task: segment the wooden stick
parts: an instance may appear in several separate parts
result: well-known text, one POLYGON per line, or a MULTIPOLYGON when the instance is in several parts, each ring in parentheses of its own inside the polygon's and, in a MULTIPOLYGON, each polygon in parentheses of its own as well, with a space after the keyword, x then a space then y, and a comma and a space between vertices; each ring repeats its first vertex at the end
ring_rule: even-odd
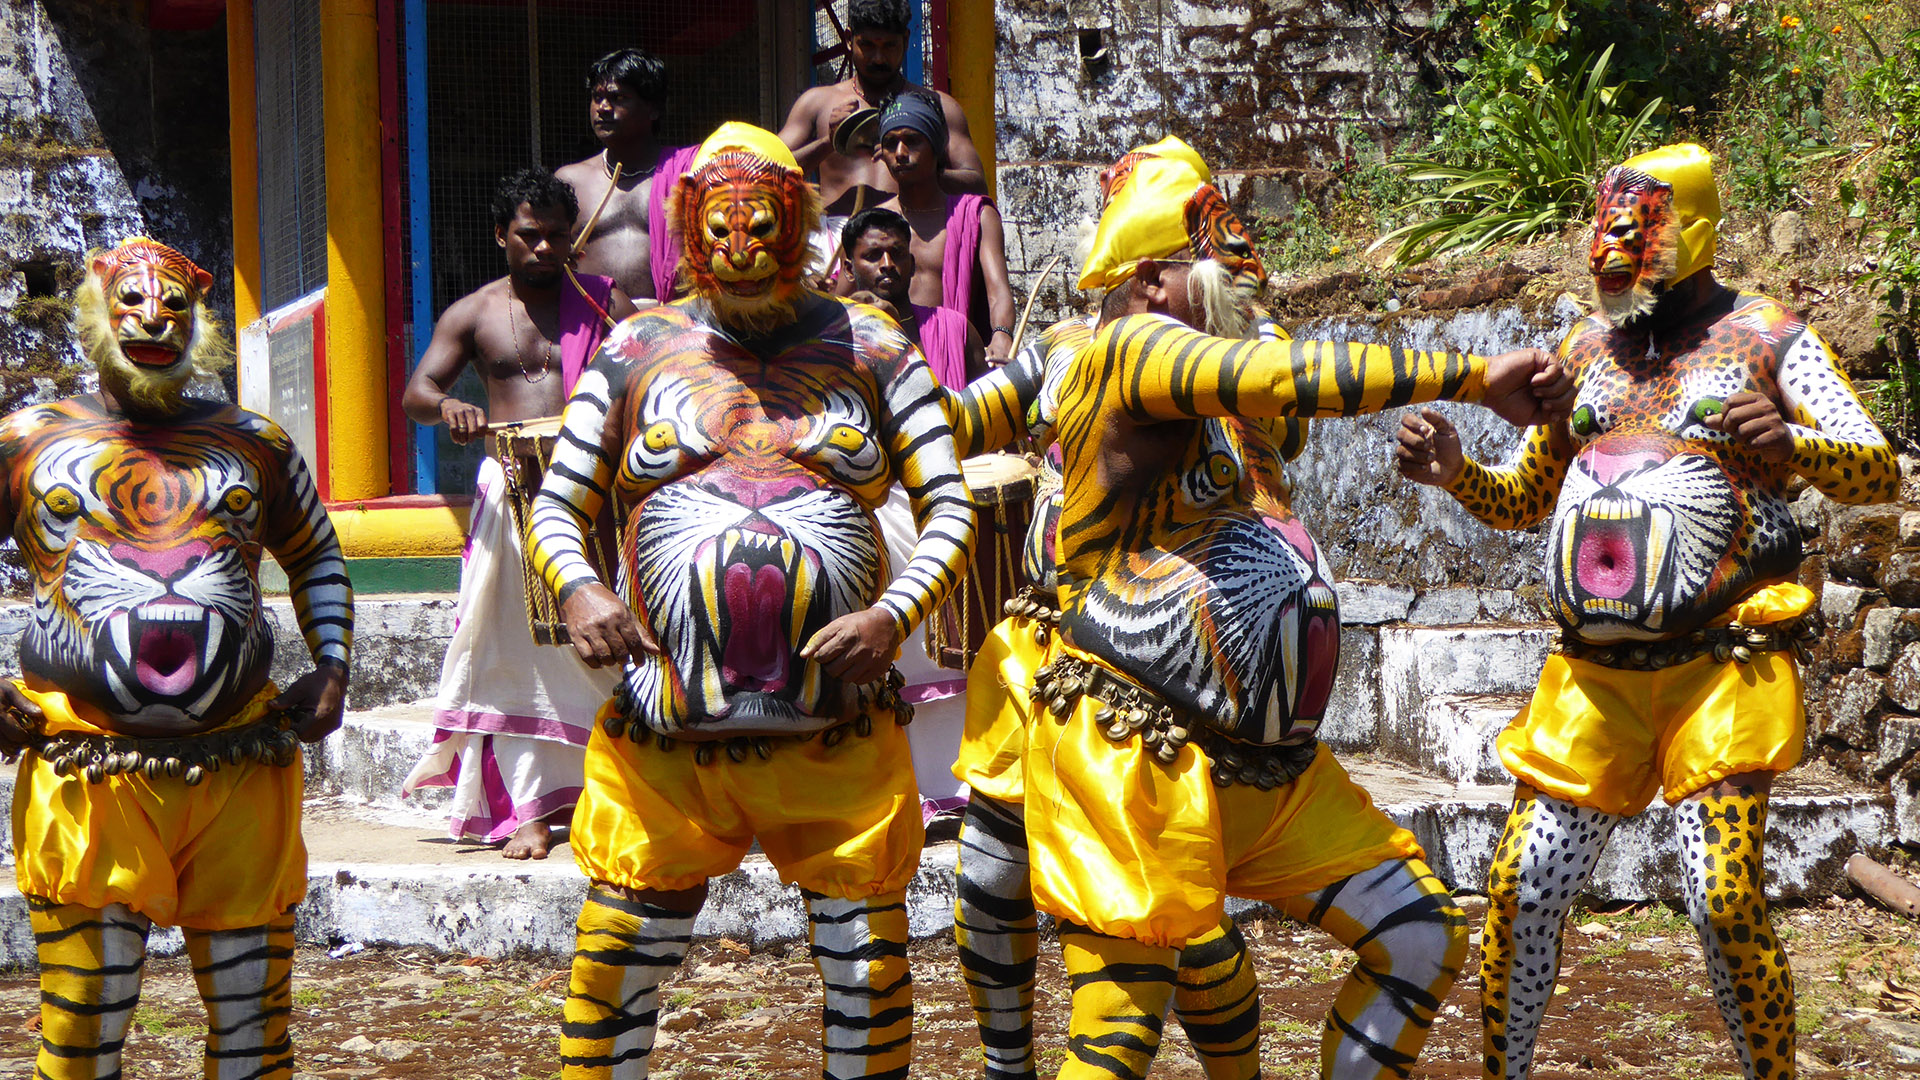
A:
POLYGON ((1036 280, 1020 318, 1017 322, 1009 349, 1009 358, 1017 355, 1021 341, 1026 331, 1037 298, 1049 275, 1065 255, 1057 253, 1043 268, 1036 280))
POLYGON ((580 233, 571 244, 569 252, 570 258, 576 257, 588 241, 612 193, 616 190, 624 168, 622 164, 612 162, 609 154, 607 160, 612 166, 612 174, 609 178, 608 186, 580 233))
POLYGON ((1847 861, 1845 869, 1848 877, 1860 890, 1894 910, 1910 917, 1920 917, 1920 888, 1883 865, 1863 854, 1855 854, 1847 861))

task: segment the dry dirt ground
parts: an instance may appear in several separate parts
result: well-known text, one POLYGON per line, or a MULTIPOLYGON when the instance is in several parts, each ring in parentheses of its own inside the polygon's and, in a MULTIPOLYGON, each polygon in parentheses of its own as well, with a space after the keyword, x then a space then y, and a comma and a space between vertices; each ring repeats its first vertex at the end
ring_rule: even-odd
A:
MULTIPOLYGON (((556 1037, 565 973, 553 965, 373 949, 336 961, 317 948, 302 948, 296 966, 296 1035, 301 1079, 544 1080, 557 1076, 556 1037)), ((1608 912, 1575 912, 1560 990, 1546 1020, 1536 1080, 1735 1078, 1737 1074, 1685 919, 1669 908, 1654 906, 1608 912)), ((1801 1077, 1818 1078, 1920 1076, 1920 983, 1920 938, 1915 924, 1855 900, 1776 909, 1800 989, 1801 1077)), ((663 1080, 793 1078, 815 1075, 819 982, 801 944, 757 953, 725 940, 701 942, 664 992, 666 1006, 653 1075, 663 1080)), ((1276 916, 1245 924, 1263 986, 1263 1058, 1269 1078, 1315 1077, 1320 1020, 1349 961, 1332 939, 1276 916)), ((127 1050, 128 1078, 198 1077, 201 1012, 184 959, 152 960, 127 1050)), ((957 1080, 979 1075, 976 1044, 951 944, 937 939, 914 946, 918 1022, 914 1075, 925 1080, 957 1080)), ((1452 994, 1415 1075, 1431 1078, 1478 1078, 1477 932, 1469 969, 1452 994)), ((0 1076, 31 1076, 38 991, 32 975, 0 976, 0 1076)), ((1042 950, 1037 1039, 1048 1076, 1061 1060, 1066 1002, 1057 954, 1050 942, 1042 950)), ((1153 1076, 1197 1079, 1203 1074, 1173 1024, 1153 1076)), ((1485 903, 1466 900, 1476 927, 1485 903)))

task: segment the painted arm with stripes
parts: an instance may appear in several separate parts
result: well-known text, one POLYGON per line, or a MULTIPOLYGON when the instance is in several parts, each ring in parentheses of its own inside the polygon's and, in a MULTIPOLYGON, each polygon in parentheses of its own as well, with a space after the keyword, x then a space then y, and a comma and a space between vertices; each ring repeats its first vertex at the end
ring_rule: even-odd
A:
POLYGON ((1527 349, 1493 358, 1343 342, 1227 339, 1205 335, 1165 316, 1134 314, 1103 328, 1089 363, 1113 372, 1120 411, 1139 424, 1206 417, 1350 416, 1418 402, 1441 399, 1480 402, 1514 424, 1526 424, 1565 407, 1571 396, 1571 383, 1542 350, 1527 349))
POLYGON ((1057 415, 1058 388, 1070 365, 1093 336, 1093 320, 1083 315, 1059 321, 1029 337, 1008 364, 970 383, 963 390, 946 394, 946 412, 961 458, 1010 447, 1026 435, 1042 446, 1051 442, 1057 415))
MULTIPOLYGON (((917 349, 910 346, 891 324, 875 315, 870 319, 857 319, 856 339, 875 323, 886 331, 867 342, 868 361, 880 383, 882 441, 887 449, 893 475, 904 488, 911 503, 920 536, 911 557, 873 606, 892 614, 898 645, 934 607, 944 601, 970 562, 975 539, 976 519, 943 402, 945 394, 917 349), (898 341, 889 357, 886 346, 898 341)), ((829 645, 835 626, 829 624, 802 654, 813 654, 829 645)))
POLYGON ((646 623, 599 576, 588 556, 585 537, 606 502, 614 472, 614 461, 602 441, 609 416, 619 408, 626 391, 627 362, 613 345, 632 324, 626 324, 609 339, 582 375, 562 414, 561 430, 546 475, 532 505, 529 527, 533 570, 558 601, 576 653, 591 667, 604 667, 641 652, 659 654, 660 646, 646 623))
POLYGON ((286 687, 273 703, 275 708, 306 716, 294 726, 302 740, 316 741, 335 730, 341 722, 353 640, 353 593, 340 544, 311 475, 290 437, 276 424, 259 417, 262 428, 258 433, 281 461, 283 479, 263 518, 263 544, 286 573, 295 616, 316 667, 286 687))

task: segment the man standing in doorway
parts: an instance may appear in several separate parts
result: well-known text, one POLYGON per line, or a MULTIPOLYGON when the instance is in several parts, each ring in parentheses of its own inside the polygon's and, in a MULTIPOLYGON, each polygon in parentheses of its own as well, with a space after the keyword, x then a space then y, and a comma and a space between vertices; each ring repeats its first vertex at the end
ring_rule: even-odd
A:
MULTIPOLYGON (((506 474, 500 462, 488 455, 479 466, 455 625, 443 669, 435 710, 436 740, 403 784, 403 795, 422 787, 455 786, 450 831, 455 838, 503 844, 508 859, 544 859, 551 845, 550 820, 571 810, 581 789, 584 749, 596 710, 612 693, 612 675, 591 670, 569 650, 536 646, 527 628, 520 534, 508 507, 506 474)), ((578 209, 572 189, 545 169, 533 166, 504 178, 492 203, 496 238, 505 253, 508 273, 448 307, 402 398, 408 417, 424 425, 445 424, 457 444, 483 437, 489 423, 556 416, 611 320, 630 316, 635 308, 608 278, 581 273, 578 290, 565 279, 564 262, 578 209), (486 411, 448 393, 468 363, 476 364, 488 394, 486 411)))
POLYGON ((579 240, 578 267, 585 272, 607 276, 629 297, 668 300, 673 292, 673 271, 679 260, 679 243, 666 221, 666 199, 673 179, 683 171, 695 148, 666 148, 657 139, 666 99, 665 66, 659 59, 637 48, 621 48, 596 61, 588 71, 589 119, 602 152, 556 170, 560 179, 570 184, 587 210, 575 223, 576 238, 592 223, 592 232, 579 240))

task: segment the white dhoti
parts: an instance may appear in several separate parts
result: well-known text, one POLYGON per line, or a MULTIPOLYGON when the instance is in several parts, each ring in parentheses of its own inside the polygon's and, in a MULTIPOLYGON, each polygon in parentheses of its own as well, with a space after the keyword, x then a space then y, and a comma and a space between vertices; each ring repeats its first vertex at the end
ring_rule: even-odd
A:
POLYGON ((503 468, 490 456, 480 466, 467 546, 464 552, 455 630, 448 647, 436 699, 434 744, 403 782, 403 796, 423 787, 454 786, 449 833, 455 838, 500 843, 525 824, 570 813, 582 789, 584 752, 598 708, 614 693, 619 669, 593 670, 580 661, 572 648, 534 645, 525 601, 521 538, 509 505, 503 468))
MULTIPOLYGON (((916 708, 913 723, 906 729, 925 818, 947 811, 957 812, 966 803, 966 787, 952 776, 965 723, 966 673, 938 666, 926 655, 924 623, 903 642, 896 666, 904 678, 903 698, 916 708)), ((894 573, 907 565, 919 534, 905 490, 896 483, 889 492, 888 500, 876 513, 894 573)))

